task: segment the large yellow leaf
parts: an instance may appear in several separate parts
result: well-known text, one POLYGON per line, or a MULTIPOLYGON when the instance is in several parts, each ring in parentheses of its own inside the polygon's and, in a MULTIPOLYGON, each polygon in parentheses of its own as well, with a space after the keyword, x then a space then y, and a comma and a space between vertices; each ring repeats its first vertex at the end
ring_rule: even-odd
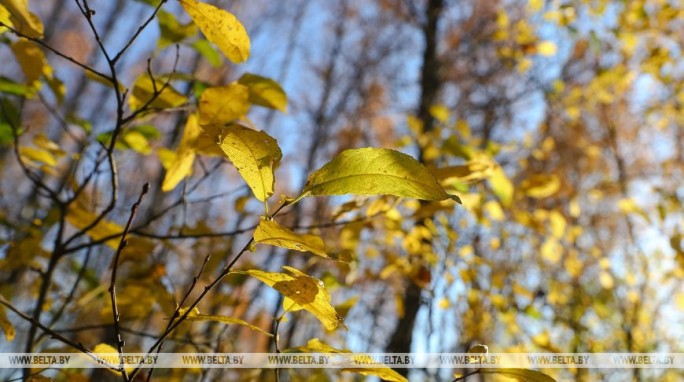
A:
POLYGON ((325 244, 322 238, 316 235, 310 234, 298 234, 287 228, 280 225, 274 221, 270 220, 262 220, 255 230, 254 237, 256 242, 304 252, 308 251, 323 257, 329 258, 326 252, 325 244))
POLYGON ((4 307, 0 306, 0 328, 4 332, 7 342, 12 341, 15 337, 16 333, 14 327, 7 317, 4 307))
POLYGON ((292 267, 284 266, 283 268, 287 273, 266 272, 257 270, 240 271, 234 273, 247 274, 253 276, 279 292, 286 297, 285 305, 294 308, 290 310, 304 309, 308 311, 318 318, 327 330, 334 330, 342 324, 342 318, 338 315, 333 307, 330 303, 330 296, 322 281, 308 275, 292 267))
POLYGON ((165 80, 157 79, 153 82, 150 78, 148 74, 143 74, 135 80, 129 101, 129 106, 135 110, 142 107, 151 100, 156 91, 158 93, 156 98, 147 107, 163 109, 181 106, 187 102, 187 98, 181 94, 169 84, 164 88, 165 80))
POLYGON ((235 63, 241 63, 248 59, 250 52, 250 40, 244 27, 237 19, 234 15, 227 11, 215 7, 211 5, 193 0, 180 0, 181 4, 186 11, 208 40, 216 44, 219 48, 229 59, 235 63))
POLYGON ((282 155, 281 151, 275 139, 262 131, 258 131, 236 124, 231 124, 221 130, 219 137, 219 146, 231 161, 252 190, 258 200, 263 202, 274 193, 274 169, 279 165, 282 155))
POLYGON ((38 16, 28 10, 28 0, 0 0, 0 4, 10 13, 10 20, 13 27, 21 33, 32 38, 43 38, 44 28, 42 23, 38 16))
POLYGON ((410 156, 394 150, 379 148, 346 149, 333 160, 311 174, 300 197, 311 195, 341 195, 346 194, 369 195, 377 195, 388 194, 397 196, 427 200, 442 200, 451 198, 457 201, 457 197, 448 195, 440 185, 435 177, 427 168, 410 156))
POLYGON ((162 186, 162 190, 166 192, 174 189, 178 183, 191 173, 196 153, 195 149, 196 143, 202 133, 197 123, 197 115, 191 114, 188 118, 179 147, 173 160, 167 170, 162 186))
MULTIPOLYGON (((220 315, 211 315, 201 314, 195 306, 185 319, 192 322, 205 321, 211 321, 218 322, 226 324, 236 324, 246 326, 254 330, 262 333, 269 336, 272 336, 272 334, 262 329, 243 320, 231 317, 220 315)), ((187 311, 187 307, 179 309, 179 314, 182 315, 187 311)))
POLYGON ((533 370, 526 369, 506 368, 498 369, 488 368, 484 368, 479 371, 485 374, 497 374, 505 376, 523 382, 556 382, 556 380, 547 375, 537 371, 533 370))
POLYGON ((285 113, 287 109, 287 98, 286 94, 282 88, 278 83, 271 79, 249 73, 244 73, 237 82, 249 88, 249 101, 253 104, 279 110, 285 113))
POLYGON ((234 122, 242 117, 248 112, 250 107, 249 96, 249 89, 243 85, 234 83, 225 86, 208 88, 202 93, 199 103, 199 111, 200 115, 199 122, 201 126, 210 125, 220 125, 234 122))

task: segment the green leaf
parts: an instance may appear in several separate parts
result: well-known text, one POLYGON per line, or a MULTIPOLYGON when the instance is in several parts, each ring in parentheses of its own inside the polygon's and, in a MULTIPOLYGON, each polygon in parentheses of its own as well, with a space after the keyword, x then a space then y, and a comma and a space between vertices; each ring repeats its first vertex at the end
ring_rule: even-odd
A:
POLYGON ((193 0, 180 0, 181 4, 186 11, 208 40, 216 44, 223 53, 227 57, 234 63, 241 63, 248 59, 250 52, 250 40, 244 27, 237 19, 234 15, 227 11, 215 7, 211 5, 193 0))
POLYGON ((0 76, 0 93, 5 93, 24 97, 31 98, 35 95, 35 89, 29 86, 22 84, 16 82, 8 78, 0 76))
POLYGON ((177 43, 195 35, 198 31, 195 23, 181 24, 173 14, 160 9, 157 16, 157 19, 160 31, 160 36, 158 42, 159 48, 163 48, 169 45, 177 43))
POLYGON ((286 94, 280 85, 275 81, 271 79, 249 73, 244 73, 237 82, 249 88, 249 101, 254 104, 282 111, 285 114, 287 110, 287 98, 286 94))
POLYGON ((292 310, 304 309, 315 315, 327 330, 333 330, 342 325, 342 318, 338 315, 333 307, 330 303, 330 296, 322 281, 308 275, 292 267, 284 266, 283 268, 287 273, 266 272, 257 270, 239 271, 234 273, 250 275, 258 279, 279 292, 286 297, 283 305, 292 307, 292 310))
POLYGON ((194 49, 208 61, 210 65, 216 68, 220 67, 222 62, 220 54, 216 50, 208 40, 200 39, 193 42, 190 46, 194 49))
POLYGON ((322 238, 316 235, 310 234, 298 234, 287 228, 280 225, 274 221, 270 220, 262 220, 255 230, 254 238, 257 243, 267 244, 280 247, 294 250, 304 252, 308 251, 322 257, 330 258, 326 252, 325 244, 322 238))
POLYGON ((157 79, 153 82, 147 74, 139 76, 135 82, 129 100, 129 105, 131 109, 136 110, 142 107, 157 93, 156 98, 147 107, 162 109, 179 107, 187 102, 187 98, 181 94, 169 84, 164 88, 166 81, 157 79))
MULTIPOLYGON (((197 308, 195 307, 188 315, 186 320, 192 322, 205 321, 209 321, 218 322, 226 324, 236 324, 246 326, 254 330, 262 333, 268 336, 272 336, 272 334, 262 329, 243 320, 231 317, 220 315, 211 315, 201 314, 197 308)), ((182 315, 187 311, 187 307, 179 309, 179 314, 182 315)))
POLYGON ((235 83, 225 86, 207 88, 202 92, 199 103, 199 112, 200 116, 199 121, 200 125, 221 125, 231 123, 241 118, 248 112, 250 107, 249 96, 249 89, 245 86, 235 83))
POLYGON ((19 129, 18 134, 21 134, 21 129, 19 128, 21 124, 21 117, 19 111, 12 102, 4 98, 0 98, 0 146, 13 143, 14 139, 13 127, 19 129))
POLYGON ((300 198, 309 195, 341 195, 346 194, 369 195, 382 195, 387 194, 396 196, 426 200, 443 200, 449 198, 456 200, 456 197, 448 195, 440 185, 434 175, 425 167, 410 156, 394 150, 379 148, 346 149, 330 162, 310 175, 300 198))
POLYGON ((500 369, 484 368, 479 371, 484 374, 497 374, 512 378, 522 382, 556 382, 556 380, 547 375, 540 372, 534 370, 510 368, 500 369))
POLYGON ((220 129, 219 138, 219 146, 231 161, 252 190, 258 200, 263 202, 274 193, 274 172, 283 156, 276 140, 264 132, 255 130, 236 124, 232 124, 220 129))

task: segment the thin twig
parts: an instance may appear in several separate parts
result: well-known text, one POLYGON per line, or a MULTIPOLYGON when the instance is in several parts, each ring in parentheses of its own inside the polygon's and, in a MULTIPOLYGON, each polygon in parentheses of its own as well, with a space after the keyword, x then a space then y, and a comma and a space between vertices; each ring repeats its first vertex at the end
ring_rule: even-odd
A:
POLYGON ((156 7, 153 12, 148 18, 138 29, 132 37, 122 49, 112 58, 112 61, 115 65, 118 61, 126 51, 133 43, 137 38, 157 15, 161 8, 168 0, 160 0, 160 3, 156 7))
POLYGON ((114 330, 116 338, 117 352, 118 350, 122 372, 122 376, 125 382, 129 380, 127 371, 124 366, 123 349, 125 342, 122 337, 120 327, 120 316, 118 309, 116 295, 116 280, 120 256, 127 243, 126 236, 134 219, 143 198, 149 190, 149 183, 145 183, 137 201, 132 205, 130 215, 125 227, 114 258, 111 267, 112 270, 109 290, 111 298, 111 302, 114 322, 114 330))
POLYGON ((4 27, 10 30, 14 34, 22 38, 24 38, 45 48, 49 50, 58 56, 80 67, 85 70, 90 72, 110 82, 112 81, 111 77, 98 71, 87 65, 82 63, 50 46, 40 39, 34 38, 22 33, 10 26, 0 21, 0 27, 4 27))
MULTIPOLYGON (((173 315, 170 319, 165 330, 169 330, 170 327, 174 324, 174 320, 179 317, 180 313, 180 309, 188 298, 191 293, 194 289, 205 269, 212 254, 205 255, 205 257, 201 267, 196 276, 192 278, 191 284, 184 295, 179 303, 178 303, 173 315)), ((153 367, 149 372, 147 376, 147 381, 150 381, 154 371, 153 367)), ((157 354, 161 351, 164 341, 162 340, 159 345, 157 349, 157 354)), ((188 313, 190 310, 188 308, 188 313)))
POLYGON ((93 351, 85 347, 81 343, 77 343, 67 338, 55 331, 41 324, 9 303, 1 294, 0 297, 0 303, 28 322, 46 332, 53 338, 87 355, 99 363, 105 365, 115 371, 120 372, 123 370, 116 366, 110 364, 96 355, 93 351))
MULTIPOLYGON (((237 254, 222 270, 218 276, 214 280, 204 287, 204 289, 196 299, 187 307, 181 316, 179 312, 182 307, 180 304, 176 309, 173 316, 178 318, 160 335, 158 339, 147 351, 147 355, 151 354, 156 349, 163 343, 164 339, 170 335, 181 323, 185 321, 194 308, 203 300, 205 296, 225 278, 232 270, 237 261, 251 248, 255 240, 253 236, 237 254)), ((276 211, 271 214, 269 218, 271 219, 278 215, 281 210, 291 203, 285 200, 276 211)), ((131 379, 133 379, 141 369, 141 365, 138 365, 130 374, 131 379)))

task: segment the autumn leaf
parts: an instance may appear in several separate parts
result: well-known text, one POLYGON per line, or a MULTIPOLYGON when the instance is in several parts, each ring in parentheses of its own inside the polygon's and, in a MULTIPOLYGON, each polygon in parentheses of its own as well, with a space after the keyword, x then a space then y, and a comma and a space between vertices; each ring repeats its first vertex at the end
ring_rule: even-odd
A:
POLYGON ((148 107, 162 109, 179 107, 187 102, 187 98, 181 94, 168 83, 165 87, 166 80, 155 79, 154 82, 146 73, 135 80, 129 101, 129 106, 134 110, 139 109, 149 102, 148 107), (152 99, 156 93, 156 98, 152 99))
POLYGON ((298 234, 287 228, 280 225, 274 221, 270 220, 262 220, 257 227, 254 234, 254 238, 257 243, 267 244, 303 252, 310 252, 322 257, 330 258, 327 254, 325 244, 322 238, 316 235, 308 234, 298 234))
MULTIPOLYGON (((29 11, 28 6, 28 0, 0 0, 0 4, 9 12, 9 18, 11 22, 11 26, 19 32, 31 38, 43 38, 44 31, 44 27, 37 15, 29 11)), ((5 22, 1 18, 0 21, 5 22)), ((0 15, 3 13, 1 10, 0 15)))
POLYGON ((240 84, 235 83, 224 86, 207 88, 201 95, 199 103, 199 124, 203 126, 210 125, 220 125, 232 123, 241 118, 249 111, 250 107, 249 97, 250 95, 249 88, 240 84))
POLYGON ((183 179, 191 173, 192 168, 196 154, 196 143, 200 136, 201 131, 197 123, 197 115, 191 114, 188 118, 182 138, 177 151, 170 163, 164 178, 162 185, 162 191, 167 192, 173 190, 183 179))
POLYGON ((282 305, 292 308, 290 310, 304 309, 315 315, 327 330, 333 330, 343 325, 342 319, 336 312, 330 302, 330 296, 322 281, 308 275, 292 267, 284 266, 283 268, 287 273, 268 272, 257 270, 238 271, 232 273, 246 274, 254 277, 258 279, 279 292, 286 298, 282 305))
MULTIPOLYGON (((264 334, 268 336, 272 336, 272 334, 262 329, 243 320, 231 317, 220 315, 211 315, 201 314, 195 306, 191 311, 186 318, 186 321, 194 322, 207 321, 218 322, 226 324, 235 324, 244 326, 248 327, 253 330, 257 331, 264 334)), ((187 308, 181 308, 178 313, 182 316, 187 310, 187 308)))
POLYGON ((545 374, 534 370, 510 368, 500 369, 488 368, 484 368, 479 371, 484 374, 497 374, 502 375, 506 377, 514 379, 521 382, 556 382, 556 380, 545 374))
POLYGON ((193 0, 180 0, 182 6, 209 41, 217 45, 222 52, 234 63, 242 63, 248 59, 250 52, 250 40, 244 27, 237 19, 234 15, 227 11, 218 8, 211 5, 193 0))
POLYGON ((7 317, 4 307, 0 306, 0 328, 3 332, 7 341, 7 342, 11 342, 15 337, 16 333, 14 327, 7 317))
MULTIPOLYGON (((375 376, 384 381, 403 382, 407 382, 407 379, 392 369, 385 365, 379 365, 374 367, 354 368, 342 368, 341 372, 355 373, 368 376, 375 376)), ((313 338, 307 342, 306 346, 302 346, 293 348, 285 349, 282 353, 320 353, 343 354, 351 354, 352 352, 347 349, 337 349, 322 342, 317 338, 313 338)), ((363 354, 355 354, 355 356, 363 357, 363 354)))
POLYGON ((279 110, 285 113, 287 110, 287 97, 283 89, 278 83, 271 79, 253 74, 249 73, 244 73, 237 82, 249 88, 249 101, 253 104, 279 110))
POLYGON ((502 206, 508 207, 512 204, 514 188, 512 183, 503 170, 499 165, 493 171, 489 178, 489 182, 493 192, 498 197, 501 202, 502 206))
POLYGON ((220 130, 219 146, 234 165, 252 190, 258 200, 263 202, 274 193, 274 171, 278 166, 282 157, 281 151, 275 139, 262 131, 258 131, 236 124, 232 124, 220 130))
POLYGON ((387 194, 402 197, 430 200, 443 200, 449 198, 459 201, 457 197, 447 194, 430 171, 412 157, 394 150, 379 148, 346 149, 333 160, 311 174, 299 198, 310 195, 342 195, 346 194, 367 195, 380 195, 387 194))

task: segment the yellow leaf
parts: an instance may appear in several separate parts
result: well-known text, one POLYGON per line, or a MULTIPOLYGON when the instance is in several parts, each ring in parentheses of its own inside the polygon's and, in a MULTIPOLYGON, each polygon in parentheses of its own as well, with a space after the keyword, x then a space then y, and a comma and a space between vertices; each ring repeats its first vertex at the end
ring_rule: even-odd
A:
POLYGON ((263 131, 258 131, 236 124, 232 124, 220 130, 219 146, 231 161, 252 190, 258 200, 263 202, 274 193, 274 170, 279 165, 282 154, 276 140, 271 137, 263 131))
MULTIPOLYGON (((195 149, 196 143, 200 136, 201 131, 197 123, 197 118, 196 114, 191 114, 187 120, 183 135, 179 144, 179 148, 167 170, 162 186, 162 191, 166 192, 174 189, 186 176, 190 175, 196 154, 195 149)), ((167 159, 171 156, 167 154, 162 154, 160 151, 160 155, 164 155, 167 159)))
POLYGON ((235 273, 245 274, 253 276, 279 292, 292 302, 285 301, 283 305, 297 305, 315 315, 327 330, 333 330, 342 325, 342 318, 338 316, 334 308, 330 303, 330 296, 322 281, 307 275, 300 271, 292 267, 284 266, 283 268, 287 273, 266 272, 257 270, 240 271, 235 273))
POLYGON ((427 200, 443 200, 448 198, 459 199, 446 193, 432 173, 420 163, 410 156, 394 150, 379 148, 346 149, 330 162, 314 172, 309 177, 301 197, 311 195, 341 195, 346 194, 369 195, 381 195, 385 194, 427 200))
POLYGON ((16 333, 14 327, 7 317, 4 307, 0 306, 0 328, 4 332, 7 342, 11 342, 15 337, 16 333))
POLYGON ((483 210, 487 212, 493 221, 501 221, 505 218, 505 214, 499 202, 495 200, 490 200, 483 206, 483 210))
POLYGON ((270 220, 262 220, 254 232, 254 238, 257 243, 267 244, 271 245, 303 252, 310 252, 322 257, 330 258, 326 252, 325 244, 322 238, 316 235, 310 234, 298 234, 287 228, 280 225, 274 221, 270 220))
POLYGON ((397 382, 405 382, 409 381, 394 370, 386 366, 383 367, 365 368, 343 368, 341 372, 346 372, 357 373, 362 375, 378 377, 382 381, 397 382))
MULTIPOLYGON (((11 27, 13 27, 13 25, 10 19, 10 14, 8 10, 0 3, 0 22, 5 25, 7 25, 11 27)), ((0 35, 8 30, 6 27, 0 27, 0 35)))
POLYGON ((130 130, 125 130, 121 137, 124 142, 134 151, 146 155, 152 152, 147 139, 143 134, 138 131, 130 130))
POLYGON ((513 198, 514 188, 512 183, 503 170, 499 165, 493 171, 489 179, 489 182, 493 192, 499 199, 504 207, 508 207, 511 205, 513 198))
POLYGON ((599 282, 602 287, 606 289, 612 289, 614 285, 614 279, 610 273, 606 271, 601 271, 599 275, 599 282))
POLYGON ((45 164, 49 166, 55 166, 57 163, 57 161, 53 155, 47 150, 37 148, 33 147, 20 147, 19 150, 20 155, 24 161, 36 162, 40 162, 45 164))
POLYGON ((199 103, 199 122, 201 126, 210 125, 221 125, 234 122, 242 117, 248 112, 250 107, 249 98, 250 95, 249 88, 240 84, 235 83, 225 86, 208 88, 202 93, 199 103))
POLYGON ((193 0, 180 0, 181 4, 186 11, 208 40, 216 44, 226 57, 235 63, 241 63, 248 59, 250 52, 250 40, 244 27, 237 19, 234 15, 227 11, 215 7, 211 5, 193 0))
POLYGON ((544 243, 541 248, 541 253, 542 257, 554 265, 560 261, 562 254, 562 247, 558 241, 558 240, 552 237, 548 237, 544 243))
POLYGON ((453 179, 461 182, 470 183, 485 179, 491 175, 494 169, 494 167, 492 163, 485 160, 477 160, 473 159, 464 165, 451 166, 438 169, 435 171, 435 175, 442 181, 453 179))
POLYGON ((649 223, 650 219, 648 215, 637 203, 633 198, 622 198, 618 203, 618 207, 621 213, 626 214, 624 215, 631 214, 635 214, 640 216, 649 223))
POLYGON ((537 44, 537 53, 543 56, 552 56, 556 54, 557 52, 557 47, 555 43, 551 41, 543 41, 537 44))
MULTIPOLYGON (((218 322, 226 324, 236 324, 246 326, 254 330, 262 333, 268 336, 272 336, 272 334, 262 329, 243 320, 231 317, 220 315, 209 315, 201 314, 195 306, 187 317, 187 321, 195 322, 202 321, 211 321, 218 322)), ((187 307, 179 309, 179 314, 182 315, 187 311, 187 307)))
MULTIPOLYGON (((108 362, 110 365, 118 367, 120 364, 120 360, 118 350, 108 344, 100 343, 93 348, 93 353, 100 358, 101 358, 108 362)), ((134 369, 134 365, 125 367, 127 371, 130 372, 134 369)), ((119 373, 113 370, 109 369, 111 373, 112 372, 118 375, 119 373)))
POLYGON ((521 382, 556 382, 556 380, 545 374, 534 370, 524 369, 508 368, 500 369, 488 368, 479 369, 481 373, 490 374, 498 374, 510 378, 514 379, 521 382))
POLYGON ((448 121, 449 117, 449 111, 447 107, 441 104, 436 104, 438 105, 434 105, 430 106, 429 111, 432 117, 436 119, 440 122, 445 123, 448 121))
MULTIPOLYGON (((87 210, 79 200, 71 205, 66 215, 66 221, 79 230, 85 228, 94 222, 97 216, 96 214, 87 210)), ((122 233, 124 228, 113 222, 112 222, 103 219, 98 222, 98 224, 87 232, 88 236, 95 241, 111 236, 122 233)), ((104 243, 114 249, 117 249, 121 238, 112 238, 104 243)))
POLYGON ((553 235, 555 237, 558 239, 562 238, 565 232, 567 225, 567 223, 563 215, 559 212, 554 210, 550 212, 549 216, 549 220, 551 225, 550 228, 553 235))
POLYGON ((521 188, 525 194, 531 197, 540 199, 552 196, 560 190, 561 185, 560 178, 554 174, 549 175, 543 174, 535 174, 521 182, 521 188))
POLYGON ((11 24, 16 30, 25 35, 32 38, 43 38, 44 29, 43 25, 37 15, 29 11, 28 6, 28 0, 0 0, 0 4, 9 11, 11 24))
POLYGON ((156 79, 152 81, 147 73, 138 77, 134 83, 129 102, 131 109, 136 110, 142 107, 151 100, 156 92, 157 96, 147 107, 162 109, 179 107, 187 102, 187 98, 181 94, 169 84, 164 87, 166 80, 156 79))
POLYGON ((27 85, 34 85, 43 75, 47 78, 52 77, 52 69, 48 63, 44 54, 40 48, 35 44, 25 39, 20 39, 12 44, 11 48, 24 74, 27 85))
POLYGON ((249 73, 244 73, 237 82, 249 88, 249 101, 254 104, 282 111, 284 114, 287 110, 287 97, 281 86, 275 81, 271 79, 249 73))
POLYGON ((684 311, 684 292, 680 292, 676 294, 674 298, 677 306, 680 310, 684 311))
MULTIPOLYGON (((375 376, 384 381, 403 382, 407 382, 407 379, 385 365, 379 365, 378 367, 350 368, 342 368, 342 372, 348 372, 366 375, 375 376)), ((338 349, 323 343, 317 338, 313 338, 307 342, 306 346, 287 349, 282 352, 287 353, 324 353, 347 354, 351 353, 351 351, 346 349, 338 349)), ((358 357, 366 357, 362 354, 359 354, 358 357)))

